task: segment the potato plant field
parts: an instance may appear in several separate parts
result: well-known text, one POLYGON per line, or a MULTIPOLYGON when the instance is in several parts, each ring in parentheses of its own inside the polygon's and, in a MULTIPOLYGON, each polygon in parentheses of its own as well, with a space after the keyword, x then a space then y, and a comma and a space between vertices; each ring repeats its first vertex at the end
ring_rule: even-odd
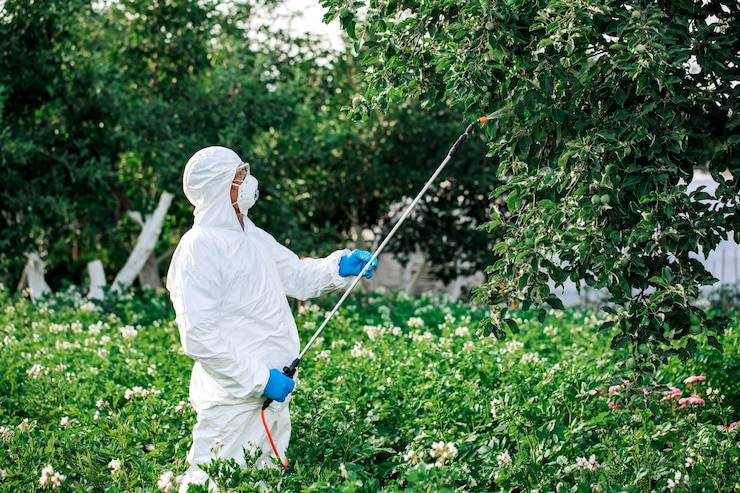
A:
MULTIPOLYGON (((353 294, 302 360, 292 402, 293 430, 288 467, 239 469, 233 462, 217 460, 208 469, 220 491, 367 492, 740 492, 740 457, 738 419, 740 360, 737 353, 740 325, 736 320, 723 339, 723 353, 701 342, 697 356, 687 361, 671 360, 657 369, 653 379, 637 384, 633 375, 618 373, 619 364, 633 348, 610 350, 610 334, 596 331, 609 314, 576 308, 551 312, 542 324, 525 311, 516 315, 521 332, 504 340, 481 336, 476 327, 486 309, 429 295, 413 298, 401 292, 390 295, 353 294)), ((182 353, 177 327, 165 293, 132 294, 98 306, 72 293, 32 304, 27 297, 3 290, 0 299, 0 492, 175 492, 184 469, 195 414, 187 401, 191 360, 182 353)), ((333 298, 295 308, 304 344, 321 323, 333 298)))

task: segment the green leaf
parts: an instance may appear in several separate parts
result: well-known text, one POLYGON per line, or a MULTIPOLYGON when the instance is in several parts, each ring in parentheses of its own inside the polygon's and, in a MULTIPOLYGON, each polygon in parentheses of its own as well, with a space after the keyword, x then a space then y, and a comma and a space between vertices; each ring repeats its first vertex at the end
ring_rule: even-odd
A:
POLYGON ((518 334, 520 331, 519 327, 516 321, 512 319, 508 318, 503 321, 507 324, 507 325, 513 334, 518 334))
POLYGON ((716 337, 710 335, 708 336, 707 337, 707 343, 721 353, 724 353, 724 348, 722 344, 718 341, 716 337))
POLYGON ((547 298, 546 300, 547 304, 554 308, 559 310, 563 310, 564 306, 562 300, 554 294, 550 294, 547 298))

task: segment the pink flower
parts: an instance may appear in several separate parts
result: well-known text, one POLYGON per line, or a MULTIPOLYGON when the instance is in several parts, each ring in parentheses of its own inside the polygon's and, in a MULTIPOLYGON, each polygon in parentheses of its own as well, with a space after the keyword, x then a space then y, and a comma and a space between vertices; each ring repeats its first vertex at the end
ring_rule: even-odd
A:
POLYGON ((689 397, 679 399, 679 402, 680 408, 684 408, 688 405, 700 404, 704 404, 706 402, 705 401, 695 394, 693 394, 689 397))
POLYGON ((727 429, 729 431, 735 428, 739 424, 736 422, 734 422, 730 424, 727 429))
POLYGON ((687 378, 684 380, 684 384, 688 385, 696 382, 703 381, 707 378, 706 377, 701 375, 696 375, 698 376, 691 376, 687 378))
POLYGON ((618 392, 622 387, 621 385, 612 385, 614 386, 610 386, 608 390, 608 394, 611 395, 618 392))
POLYGON ((661 402, 667 400, 678 398, 680 395, 680 391, 678 388, 674 387, 669 387, 670 390, 663 393, 665 395, 664 396, 661 400, 661 402))
POLYGON ((614 409, 616 406, 616 404, 612 401, 611 400, 608 404, 608 406, 610 409, 614 409))

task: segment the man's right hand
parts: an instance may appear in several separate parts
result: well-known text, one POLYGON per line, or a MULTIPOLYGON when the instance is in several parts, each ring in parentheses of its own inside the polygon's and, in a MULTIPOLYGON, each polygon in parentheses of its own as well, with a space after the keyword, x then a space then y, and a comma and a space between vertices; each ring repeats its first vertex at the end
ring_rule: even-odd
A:
POLYGON ((264 396, 278 402, 284 402, 287 396, 295 387, 295 382, 293 379, 286 376, 277 369, 271 369, 270 372, 269 378, 264 390, 264 396))

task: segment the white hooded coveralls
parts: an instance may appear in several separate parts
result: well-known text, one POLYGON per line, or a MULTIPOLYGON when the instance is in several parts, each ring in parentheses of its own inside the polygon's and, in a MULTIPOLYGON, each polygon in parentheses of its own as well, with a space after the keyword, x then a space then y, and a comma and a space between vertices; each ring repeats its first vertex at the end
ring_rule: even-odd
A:
MULTIPOLYGON (((182 238, 173 256, 167 276, 167 283, 185 353, 195 360, 190 382, 190 401, 197 414, 197 422, 193 430, 193 443, 187 459, 190 465, 181 488, 185 491, 187 482, 203 483, 207 475, 197 466, 213 460, 215 448, 218 458, 234 458, 244 467, 243 448, 249 450, 260 447, 267 463, 272 464, 271 449, 260 416, 270 369, 288 366, 300 353, 300 345, 297 330, 287 297, 303 300, 349 285, 351 279, 339 277, 338 261, 349 250, 340 250, 323 259, 301 259, 244 216, 244 230, 239 222, 230 200, 230 188, 241 159, 234 151, 223 147, 209 147, 197 152, 186 164, 183 179, 183 191, 194 207, 194 226, 182 238)), ((284 403, 273 402, 266 412, 266 418, 280 455, 284 456, 290 437, 289 397, 284 403)))

